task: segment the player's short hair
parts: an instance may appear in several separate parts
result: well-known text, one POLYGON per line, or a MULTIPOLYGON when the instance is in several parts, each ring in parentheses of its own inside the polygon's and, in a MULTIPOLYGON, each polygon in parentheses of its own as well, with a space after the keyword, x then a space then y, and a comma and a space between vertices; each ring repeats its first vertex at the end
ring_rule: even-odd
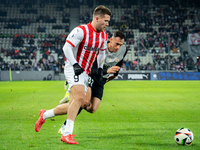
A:
POLYGON ((120 39, 124 39, 125 38, 125 34, 121 31, 118 30, 118 31, 113 32, 112 38, 113 37, 120 37, 120 39))
POLYGON ((112 14, 110 10, 108 10, 110 9, 102 5, 100 5, 96 7, 93 13, 93 16, 100 15, 102 17, 107 14, 107 15, 111 16, 112 14))

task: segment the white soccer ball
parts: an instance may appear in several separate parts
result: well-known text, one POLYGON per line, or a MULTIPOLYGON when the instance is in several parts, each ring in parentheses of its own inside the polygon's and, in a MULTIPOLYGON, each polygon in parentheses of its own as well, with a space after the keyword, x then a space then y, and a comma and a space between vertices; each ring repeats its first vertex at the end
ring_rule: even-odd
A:
POLYGON ((187 128, 181 128, 177 130, 174 136, 174 138, 175 142, 179 145, 191 145, 194 139, 194 137, 192 131, 187 128))

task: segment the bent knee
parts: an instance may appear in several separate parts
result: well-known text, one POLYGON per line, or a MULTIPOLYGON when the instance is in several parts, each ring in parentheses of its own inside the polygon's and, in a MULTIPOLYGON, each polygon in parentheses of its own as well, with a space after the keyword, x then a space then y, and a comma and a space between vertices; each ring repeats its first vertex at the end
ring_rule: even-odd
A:
POLYGON ((96 111, 96 109, 91 109, 87 111, 90 113, 95 113, 96 111))
POLYGON ((83 103, 84 99, 84 96, 79 96, 77 99, 78 102, 79 100, 79 103, 83 103))
POLYGON ((89 106, 90 105, 90 101, 88 101, 84 100, 81 107, 83 108, 89 106))

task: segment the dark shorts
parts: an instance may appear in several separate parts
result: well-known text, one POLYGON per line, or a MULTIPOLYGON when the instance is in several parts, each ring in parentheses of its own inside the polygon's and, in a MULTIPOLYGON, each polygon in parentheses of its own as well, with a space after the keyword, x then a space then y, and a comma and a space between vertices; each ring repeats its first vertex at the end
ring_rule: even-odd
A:
POLYGON ((92 97, 96 97, 100 99, 101 100, 102 100, 104 85, 106 83, 102 83, 101 85, 94 80, 94 82, 92 86, 92 97))

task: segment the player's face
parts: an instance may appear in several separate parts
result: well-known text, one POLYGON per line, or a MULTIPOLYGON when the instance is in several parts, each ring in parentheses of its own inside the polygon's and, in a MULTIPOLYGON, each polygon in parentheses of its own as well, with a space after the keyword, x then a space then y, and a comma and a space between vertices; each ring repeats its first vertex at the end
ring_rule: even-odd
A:
POLYGON ((123 44, 124 43, 124 39, 122 39, 119 37, 111 37, 110 40, 110 47, 109 51, 111 52, 115 52, 116 53, 120 48, 123 44))
POLYGON ((101 32, 104 31, 109 24, 110 18, 110 16, 106 14, 107 15, 102 16, 104 17, 99 16, 98 15, 96 19, 97 21, 97 29, 96 27, 97 31, 97 32, 101 32))

